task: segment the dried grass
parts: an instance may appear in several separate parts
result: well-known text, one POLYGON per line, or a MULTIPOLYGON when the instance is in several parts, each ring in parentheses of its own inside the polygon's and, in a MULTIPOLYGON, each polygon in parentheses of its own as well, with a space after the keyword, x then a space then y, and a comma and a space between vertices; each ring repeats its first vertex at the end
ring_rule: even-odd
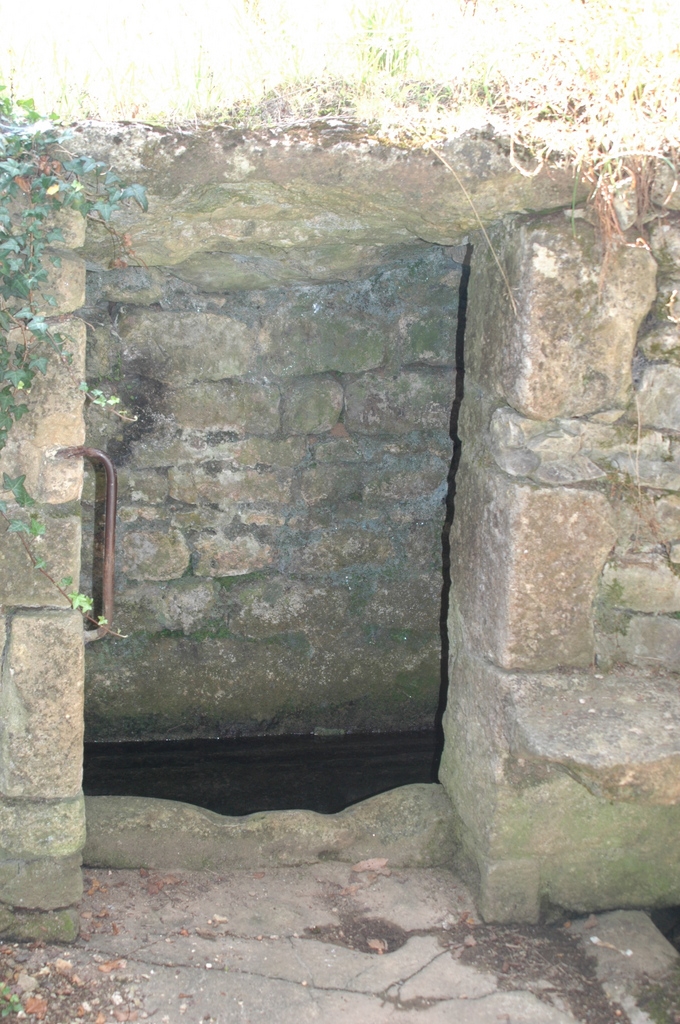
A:
POLYGON ((304 0, 122 0, 110 9, 74 0, 46 18, 28 17, 16 0, 0 0, 3 49, 0 55, 0 77, 18 97, 33 96, 39 109, 55 111, 63 118, 139 119, 158 123, 217 122, 253 127, 332 115, 359 120, 384 139, 415 144, 442 139, 467 128, 489 123, 512 139, 516 163, 528 174, 543 162, 567 161, 589 175, 604 194, 627 176, 640 180, 661 160, 675 166, 680 148, 680 4, 675 0, 339 0, 327 6, 304 0))

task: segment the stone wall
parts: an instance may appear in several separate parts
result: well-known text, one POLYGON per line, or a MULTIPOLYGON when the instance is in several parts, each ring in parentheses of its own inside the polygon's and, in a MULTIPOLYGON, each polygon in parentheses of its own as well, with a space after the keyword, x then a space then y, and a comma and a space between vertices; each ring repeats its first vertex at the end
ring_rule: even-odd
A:
MULTIPOLYGON (((80 852, 85 842, 85 814, 81 787, 83 726, 83 620, 45 577, 33 569, 17 535, 9 533, 4 522, 0 531, 0 933, 18 938, 73 939, 77 933, 77 917, 67 907, 78 900, 82 891, 80 852)), ((51 267, 46 291, 58 300, 48 311, 65 316, 61 329, 73 358, 70 367, 53 361, 45 377, 38 377, 31 391, 28 411, 14 429, 0 457, 0 471, 15 477, 25 473, 28 492, 36 498, 46 533, 35 540, 36 553, 45 557, 56 580, 68 575, 77 581, 80 569, 80 498, 83 474, 80 462, 54 458, 62 446, 82 444, 84 439, 83 398, 77 387, 84 374, 86 341, 84 323, 69 315, 82 306, 85 293, 85 264, 67 249, 81 247, 84 240, 84 220, 76 214, 63 222, 64 250, 53 253, 61 258, 61 267, 51 267)), ((12 519, 24 515, 6 492, 12 519)))
POLYGON ((459 812, 465 860, 479 883, 482 913, 491 920, 535 920, 556 905, 574 911, 678 903, 680 895, 676 834, 680 821, 680 647, 678 545, 680 533, 680 332, 671 298, 680 281, 680 220, 670 213, 651 226, 651 249, 632 235, 605 257, 597 231, 578 213, 506 218, 490 233, 511 284, 516 312, 484 239, 475 239, 466 340, 466 383, 460 421, 462 453, 451 542, 452 566, 450 694, 445 723, 446 740, 441 777, 459 812))
MULTIPOLYGON (((234 131, 174 132, 142 126, 84 126, 82 147, 149 188, 149 214, 130 208, 116 223, 135 256, 127 258, 96 225, 88 231, 88 379, 120 394, 139 420, 124 428, 92 409, 88 415, 88 441, 107 449, 121 469, 116 619, 126 638, 88 646, 86 721, 90 738, 187 736, 328 729, 408 729, 432 726, 440 683, 441 532, 451 449, 449 420, 453 396, 461 244, 474 218, 468 202, 440 162, 430 154, 386 147, 339 123, 245 136, 234 131)), ((510 209, 547 207, 570 202, 574 184, 562 171, 527 179, 514 169, 502 142, 482 133, 454 140, 443 148, 489 223, 510 209)), ((90 538, 83 556, 85 590, 93 560, 90 538)), ((94 482, 89 479, 86 530, 93 519, 94 482)))
POLYGON ((447 430, 453 398, 459 267, 440 247, 420 247, 368 277, 345 283, 208 293, 167 269, 90 272, 86 318, 93 326, 87 378, 116 391, 139 419, 124 427, 95 408, 88 413, 88 443, 106 448, 120 470, 116 626, 127 638, 88 646, 87 734, 99 738, 187 736, 326 729, 405 729, 431 726, 437 703, 440 667, 441 537, 451 445, 447 430))

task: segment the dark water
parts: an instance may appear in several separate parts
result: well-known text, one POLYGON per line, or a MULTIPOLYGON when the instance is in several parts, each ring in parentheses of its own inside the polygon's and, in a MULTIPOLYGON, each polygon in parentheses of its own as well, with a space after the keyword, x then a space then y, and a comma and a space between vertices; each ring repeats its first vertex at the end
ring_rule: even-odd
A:
POLYGON ((428 732, 321 737, 317 736, 264 737, 233 739, 85 744, 84 778, 83 787, 86 795, 134 795, 178 800, 202 806, 222 814, 241 815, 263 810, 304 808, 331 814, 370 796, 407 784, 433 781, 437 740, 434 731, 428 732))

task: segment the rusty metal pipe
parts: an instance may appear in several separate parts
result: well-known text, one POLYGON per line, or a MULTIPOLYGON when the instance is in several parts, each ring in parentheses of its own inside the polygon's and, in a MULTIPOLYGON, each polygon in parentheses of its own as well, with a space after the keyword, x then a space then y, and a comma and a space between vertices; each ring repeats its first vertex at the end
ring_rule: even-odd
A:
MULTIPOLYGON (((104 552, 102 578, 102 614, 110 627, 113 621, 114 606, 115 537, 117 502, 117 475, 115 467, 108 455, 100 450, 86 447, 63 448, 56 453, 58 457, 67 458, 83 457, 101 464, 105 470, 106 480, 104 542, 104 552)), ((86 641, 99 639, 107 634, 109 630, 101 628, 84 632, 86 641)))

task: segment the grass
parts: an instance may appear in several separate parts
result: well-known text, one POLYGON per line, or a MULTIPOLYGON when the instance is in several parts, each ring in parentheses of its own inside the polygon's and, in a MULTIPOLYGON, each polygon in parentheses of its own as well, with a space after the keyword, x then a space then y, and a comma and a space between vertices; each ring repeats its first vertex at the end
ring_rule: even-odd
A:
POLYGON ((30 14, 15 0, 0 0, 0 78, 18 98, 32 96, 38 109, 55 111, 63 119, 134 119, 163 124, 222 122, 253 128, 332 115, 359 121, 385 140, 416 145, 490 123, 514 142, 528 171, 538 163, 567 161, 602 184, 631 176, 640 181, 649 162, 677 166, 680 147, 680 4, 675 0, 336 0, 331 5, 301 0, 129 0, 107 7, 75 0, 46 16, 30 14))

